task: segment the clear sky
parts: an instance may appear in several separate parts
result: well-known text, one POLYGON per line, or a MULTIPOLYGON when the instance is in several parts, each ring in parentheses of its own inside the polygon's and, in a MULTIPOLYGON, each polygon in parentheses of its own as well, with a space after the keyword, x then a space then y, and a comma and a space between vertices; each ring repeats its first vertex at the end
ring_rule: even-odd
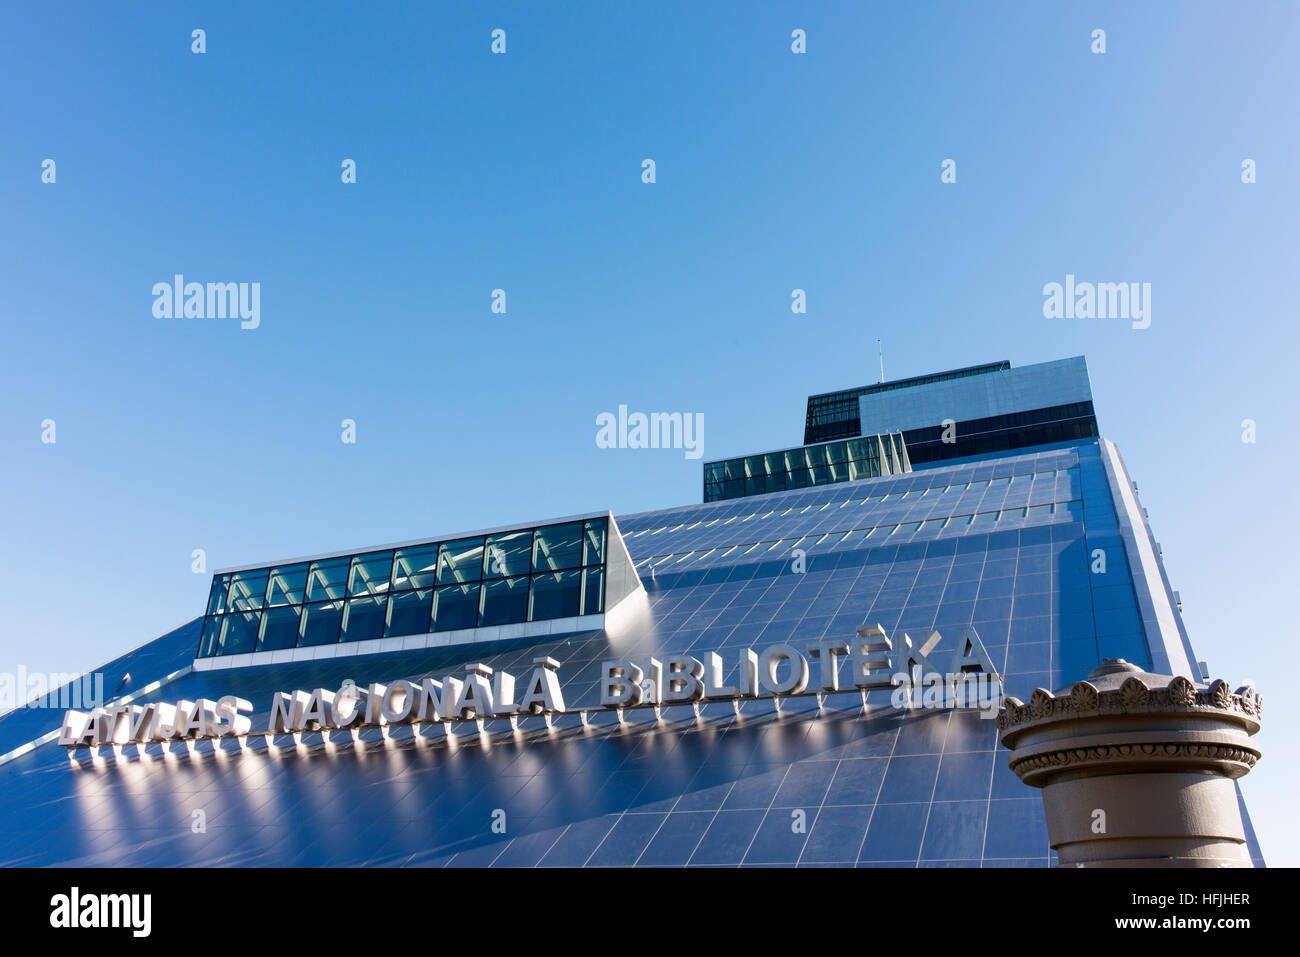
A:
POLYGON ((214 568, 609 508, 622 513, 700 501, 702 464, 678 451, 597 448, 595 416, 618 409, 704 413, 706 459, 799 444, 807 394, 876 382, 878 336, 890 379, 1005 358, 1018 365, 1079 354, 1087 356, 1102 434, 1118 443, 1149 511, 1198 656, 1234 685, 1253 678, 1266 700, 1263 762, 1242 782, 1269 862, 1300 864, 1294 816, 1296 711, 1297 454, 1300 11, 1293 3, 530 3, 6 5, 0 24, 0 670, 84 671, 199 614, 214 568), (1151 327, 1137 330, 1121 319, 1045 319, 1042 287, 1066 278, 1151 283, 1151 327), (197 282, 260 282, 260 327, 244 331, 236 320, 156 319, 152 287, 180 273, 197 282), (806 289, 807 314, 791 313, 793 289, 806 289), (793 29, 806 30, 807 54, 791 53, 793 29), (494 28, 506 30, 506 54, 490 52, 494 28), (492 313, 492 290, 506 290, 506 314, 492 313), (193 550, 206 550, 207 574, 191 571, 193 550), (357 183, 341 183, 343 160, 356 161, 357 183), (1257 183, 1242 183, 1242 160, 1255 160, 1257 183), (956 183, 941 183, 943 160, 956 161, 956 183), (643 159, 656 161, 656 183, 642 183, 643 159), (1106 30, 1106 53, 1090 52, 1096 28, 1106 30), (1256 421, 1257 442, 1242 442, 1243 419, 1256 421), (343 419, 355 420, 356 443, 341 441, 343 419), (206 53, 190 52, 197 28, 206 30, 206 53), (43 160, 55 160, 55 183, 42 183, 43 160))

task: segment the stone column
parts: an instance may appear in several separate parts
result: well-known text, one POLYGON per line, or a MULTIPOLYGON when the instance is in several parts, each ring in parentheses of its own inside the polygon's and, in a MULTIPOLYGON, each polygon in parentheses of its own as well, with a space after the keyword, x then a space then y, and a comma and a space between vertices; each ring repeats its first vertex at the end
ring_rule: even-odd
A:
POLYGON ((1009 767, 1029 786, 1041 788, 1051 844, 1062 867, 1251 867, 1234 782, 1252 768, 1261 755, 1249 738, 1259 730, 1262 699, 1250 686, 1232 692, 1222 679, 1199 687, 1186 678, 1150 674, 1121 659, 1105 659, 1086 679, 1054 694, 1037 688, 1027 704, 1008 696, 996 720, 1002 744, 1010 750, 1009 767))

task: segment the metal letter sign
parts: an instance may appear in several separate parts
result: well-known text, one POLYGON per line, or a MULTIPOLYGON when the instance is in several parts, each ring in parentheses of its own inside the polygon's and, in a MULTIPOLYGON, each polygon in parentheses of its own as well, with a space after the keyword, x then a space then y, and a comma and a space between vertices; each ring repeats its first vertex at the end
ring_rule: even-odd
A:
MULTIPOLYGON (((508 717, 513 727, 526 716, 552 717, 567 714, 588 715, 602 710, 687 705, 697 708, 701 702, 772 700, 805 695, 861 694, 865 705, 867 691, 890 689, 893 707, 977 708, 991 718, 1001 704, 1001 681, 974 627, 963 629, 945 672, 937 669, 932 656, 941 638, 936 630, 919 645, 904 633, 895 644, 879 625, 860 627, 854 640, 825 639, 799 647, 779 643, 757 653, 748 647, 731 653, 736 672, 730 676, 723 653, 709 651, 702 660, 687 654, 602 661, 599 706, 568 710, 559 678, 560 662, 547 656, 535 657, 533 673, 517 689, 514 675, 477 662, 465 666, 463 677, 425 678, 418 685, 406 679, 370 684, 364 692, 349 681, 337 692, 319 688, 273 694, 264 735, 408 724, 437 724, 508 717)), ((88 712, 66 711, 58 742, 70 748, 251 735, 251 702, 229 694, 215 702, 208 700, 111 705, 88 712)))

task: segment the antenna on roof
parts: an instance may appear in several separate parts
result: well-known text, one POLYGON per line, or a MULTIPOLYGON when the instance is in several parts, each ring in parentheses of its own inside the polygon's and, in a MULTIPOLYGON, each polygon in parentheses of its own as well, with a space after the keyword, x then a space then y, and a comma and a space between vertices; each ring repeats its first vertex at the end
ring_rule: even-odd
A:
POLYGON ((880 360, 880 379, 881 383, 884 383, 885 379, 883 359, 883 349, 881 345, 881 341, 878 337, 878 348, 880 360))

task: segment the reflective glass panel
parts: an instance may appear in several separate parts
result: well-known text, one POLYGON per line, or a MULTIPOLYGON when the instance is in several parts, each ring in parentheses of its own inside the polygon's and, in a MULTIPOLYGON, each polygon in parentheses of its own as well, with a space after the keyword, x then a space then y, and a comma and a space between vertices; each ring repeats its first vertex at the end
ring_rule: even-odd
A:
POLYGON ((350 596, 368 595, 372 596, 385 594, 388 588, 392 567, 393 554, 390 550, 354 556, 351 565, 348 590, 350 596))
POLYGON ((211 587, 207 611, 208 615, 219 614, 226 610, 226 600, 229 581, 229 576, 216 576, 211 587))
MULTIPOLYGON (((382 637, 386 618, 387 598, 382 596, 366 596, 349 599, 346 605, 339 640, 345 642, 361 641, 382 637)), ((387 575, 383 584, 387 586, 387 575)))
POLYGON ((213 616, 205 619, 204 627, 197 657, 208 657, 216 654, 219 642, 223 619, 219 616, 213 616))
POLYGON ((491 580, 484 583, 479 621, 480 627, 514 623, 525 621, 527 617, 529 590, 529 580, 527 576, 491 580))
POLYGON ((577 616, 580 612, 581 588, 581 569, 534 575, 532 581, 528 619, 534 621, 556 618, 577 616))
POLYGON ((533 542, 533 572, 554 571, 581 566, 582 560, 583 526, 580 521, 558 525, 545 526, 537 529, 533 542))
POLYGON ((300 603, 304 600, 309 563, 300 563, 293 565, 271 568, 268 589, 268 605, 273 606, 295 603, 300 603))
POLYGON ((434 544, 396 550, 394 558, 391 585, 392 589, 427 588, 433 585, 436 577, 438 546, 434 544))
POLYGON ((481 574, 483 538, 473 538, 444 543, 439 550, 437 580, 439 585, 461 582, 477 581, 481 574))
POLYGON ((429 588, 394 593, 389 600, 386 636, 399 636, 428 633, 431 629, 431 612, 433 590, 429 588))
POLYGON ((322 561, 312 562, 309 574, 306 595, 306 600, 310 602, 343 598, 345 587, 351 561, 350 557, 340 557, 322 561))
POLYGON ((605 557, 607 519, 601 518, 584 522, 583 549, 583 565, 603 564, 605 557))
POLYGON ((484 553, 483 578, 500 577, 527 574, 530 570, 533 535, 532 530, 488 536, 484 553))
POLYGON ((288 649, 296 646, 300 628, 300 607, 282 605, 270 608, 264 612, 260 636, 256 651, 266 651, 288 649))
POLYGON ((260 613, 255 611, 245 611, 243 612, 233 612, 225 616, 224 626, 219 654, 226 655, 246 653, 254 650, 260 623, 260 613))
POLYGON ((473 583, 460 585, 443 586, 436 589, 434 604, 434 631, 444 631, 476 627, 479 603, 479 584, 473 583))
POLYGON ((229 607, 233 610, 253 610, 262 608, 267 589, 267 569, 234 573, 231 577, 228 600, 229 607))
POLYGON ((604 587, 604 567, 597 566, 583 569, 583 581, 580 614, 585 615, 598 614, 603 611, 604 587))
POLYGON ((312 646, 336 643, 338 639, 343 612, 343 601, 330 601, 304 606, 299 646, 312 646))

